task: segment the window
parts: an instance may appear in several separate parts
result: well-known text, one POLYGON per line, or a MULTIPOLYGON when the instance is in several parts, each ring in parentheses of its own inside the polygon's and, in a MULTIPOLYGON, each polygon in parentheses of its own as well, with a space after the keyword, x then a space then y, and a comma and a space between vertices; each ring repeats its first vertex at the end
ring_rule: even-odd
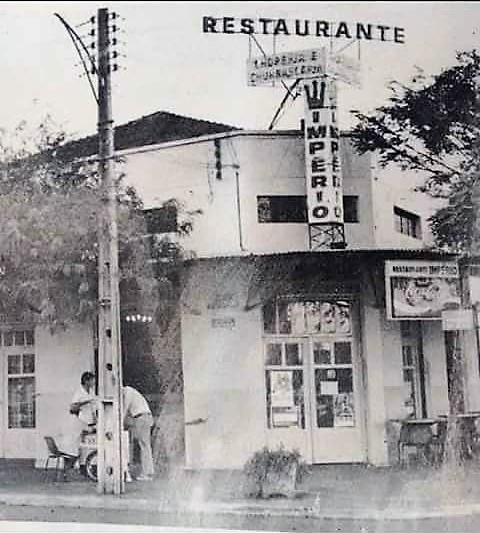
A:
POLYGON ((258 221, 261 223, 303 223, 307 222, 307 213, 306 196, 257 196, 257 203, 258 221))
POLYGON ((177 206, 170 204, 169 205, 165 205, 159 208, 155 208, 144 210, 148 234, 171 233, 177 231, 177 206))
POLYGON ((421 384, 419 368, 418 337, 420 334, 418 325, 411 321, 401 321, 401 327, 402 357, 402 368, 404 389, 403 390, 403 416, 415 418, 422 416, 422 411, 421 406, 422 402, 421 393, 421 384))
POLYGON ((334 299, 330 300, 298 302, 280 299, 264 305, 263 310, 263 326, 265 334, 276 335, 334 334, 351 335, 351 319, 350 302, 334 299))
MULTIPOLYGON (((261 223, 307 223, 307 196, 257 196, 257 203, 258 221, 261 223)), ((359 223, 358 200, 358 196, 348 196, 343 196, 344 221, 347 223, 359 223)))
POLYGON ((420 216, 417 215, 394 206, 394 211, 395 227, 396 231, 409 236, 416 238, 421 238, 420 216))
POLYGON ((284 341, 279 339, 266 342, 265 347, 265 373, 267 397, 267 423, 269 428, 288 427, 296 427, 305 428, 304 379, 302 364, 304 356, 303 351, 303 344, 290 340, 284 341))
POLYGON ((17 353, 7 353, 8 395, 8 428, 35 428, 36 420, 35 391, 35 354, 32 353, 34 342, 33 330, 4 331, 1 336, 3 346, 12 351, 15 347, 17 353))
POLYGON ((347 196, 343 196, 343 200, 344 222, 347 223, 359 223, 358 200, 358 196, 351 196, 345 195, 347 196))

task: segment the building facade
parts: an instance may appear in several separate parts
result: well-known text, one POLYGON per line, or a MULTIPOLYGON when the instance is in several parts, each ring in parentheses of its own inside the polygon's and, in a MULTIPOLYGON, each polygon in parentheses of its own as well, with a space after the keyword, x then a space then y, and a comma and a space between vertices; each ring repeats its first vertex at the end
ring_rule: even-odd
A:
MULTIPOLYGON (((138 144, 126 142, 118 147, 127 181, 135 187, 143 201, 153 232, 179 241, 185 251, 180 308, 183 375, 183 410, 186 468, 241 468, 250 455, 265 445, 298 448, 308 463, 364 463, 386 466, 397 462, 395 419, 432 417, 449 412, 452 335, 442 329, 441 311, 448 305, 453 309, 460 307, 459 272, 455 256, 433 250, 427 220, 436 207, 415 191, 416 179, 393 167, 379 168, 373 154, 357 155, 348 136, 340 137, 340 154, 343 172, 342 197, 346 246, 343 250, 311 251, 307 217, 304 137, 300 131, 244 131, 226 127, 201 131, 193 138, 145 140, 138 144), (180 237, 176 229, 191 223, 192 231, 180 237)), ((94 368, 93 332, 88 328, 52 335, 47 330, 23 324, 5 326, 1 333, 3 401, 0 457, 34 457, 41 466, 47 450, 42 438, 50 433, 59 438, 68 434, 70 417, 67 407, 82 372, 94 368)), ((466 402, 469 409, 480 409, 478 353, 474 331, 460 333, 464 353, 466 402)))
MULTIPOLYGON (((393 421, 410 416, 420 418, 449 413, 449 343, 442 328, 441 313, 444 306, 460 307, 458 268, 454 257, 431 250, 427 219, 435 207, 414 191, 415 180, 395 168, 379 169, 373 154, 356 155, 347 135, 340 139, 343 174, 343 205, 347 246, 344 250, 311 252, 306 212, 305 147, 302 132, 232 132, 123 151, 127 175, 152 214, 161 212, 162 203, 173 197, 179 202, 178 221, 193 211, 193 231, 180 242, 192 259, 187 260, 181 306, 186 468, 240 468, 252 453, 266 445, 298 448, 308 463, 368 463, 382 466, 396 462, 396 436, 393 421)), ((471 409, 478 403, 478 363, 472 355, 466 364, 470 365, 467 400, 471 409)), ((465 344, 474 347, 471 332, 465 334, 465 344)))

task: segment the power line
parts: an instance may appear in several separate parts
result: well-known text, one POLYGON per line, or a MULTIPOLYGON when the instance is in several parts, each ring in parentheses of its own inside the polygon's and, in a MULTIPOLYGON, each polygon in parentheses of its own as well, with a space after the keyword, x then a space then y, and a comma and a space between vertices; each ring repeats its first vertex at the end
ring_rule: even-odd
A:
POLYGON ((99 99, 94 86, 93 81, 91 77, 91 73, 95 73, 96 69, 95 62, 82 40, 78 35, 74 29, 64 20, 62 16, 57 13, 53 14, 58 18, 66 29, 74 45, 79 56, 83 66, 91 89, 95 100, 98 107, 99 103, 99 99), (79 45, 81 46, 88 59, 90 62, 90 68, 88 67, 79 47, 79 45))

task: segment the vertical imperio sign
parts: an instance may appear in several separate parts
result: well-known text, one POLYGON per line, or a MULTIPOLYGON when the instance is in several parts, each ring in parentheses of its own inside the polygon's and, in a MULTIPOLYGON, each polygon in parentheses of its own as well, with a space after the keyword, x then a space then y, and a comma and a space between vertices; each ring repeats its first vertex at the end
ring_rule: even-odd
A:
POLYGON ((303 89, 305 100, 305 124, 304 128, 308 221, 310 226, 311 244, 312 249, 324 247, 330 247, 335 240, 335 234, 343 234, 342 176, 341 171, 340 157, 339 132, 337 124, 337 93, 335 81, 325 75, 318 78, 304 80, 303 89), (312 237, 319 232, 322 236, 316 245, 312 237))

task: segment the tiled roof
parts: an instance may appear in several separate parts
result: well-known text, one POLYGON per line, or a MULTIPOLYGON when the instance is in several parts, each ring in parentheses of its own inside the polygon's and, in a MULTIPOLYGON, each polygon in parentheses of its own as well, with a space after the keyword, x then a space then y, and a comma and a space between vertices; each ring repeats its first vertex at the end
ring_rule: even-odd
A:
MULTIPOLYGON (((192 118, 167 112, 160 111, 115 127, 115 150, 121 150, 183 139, 187 139, 201 136, 232 131, 241 129, 229 125, 192 118)), ((64 159, 81 158, 92 156, 98 153, 98 144, 97 135, 93 135, 68 143, 57 150, 57 157, 64 159)))

